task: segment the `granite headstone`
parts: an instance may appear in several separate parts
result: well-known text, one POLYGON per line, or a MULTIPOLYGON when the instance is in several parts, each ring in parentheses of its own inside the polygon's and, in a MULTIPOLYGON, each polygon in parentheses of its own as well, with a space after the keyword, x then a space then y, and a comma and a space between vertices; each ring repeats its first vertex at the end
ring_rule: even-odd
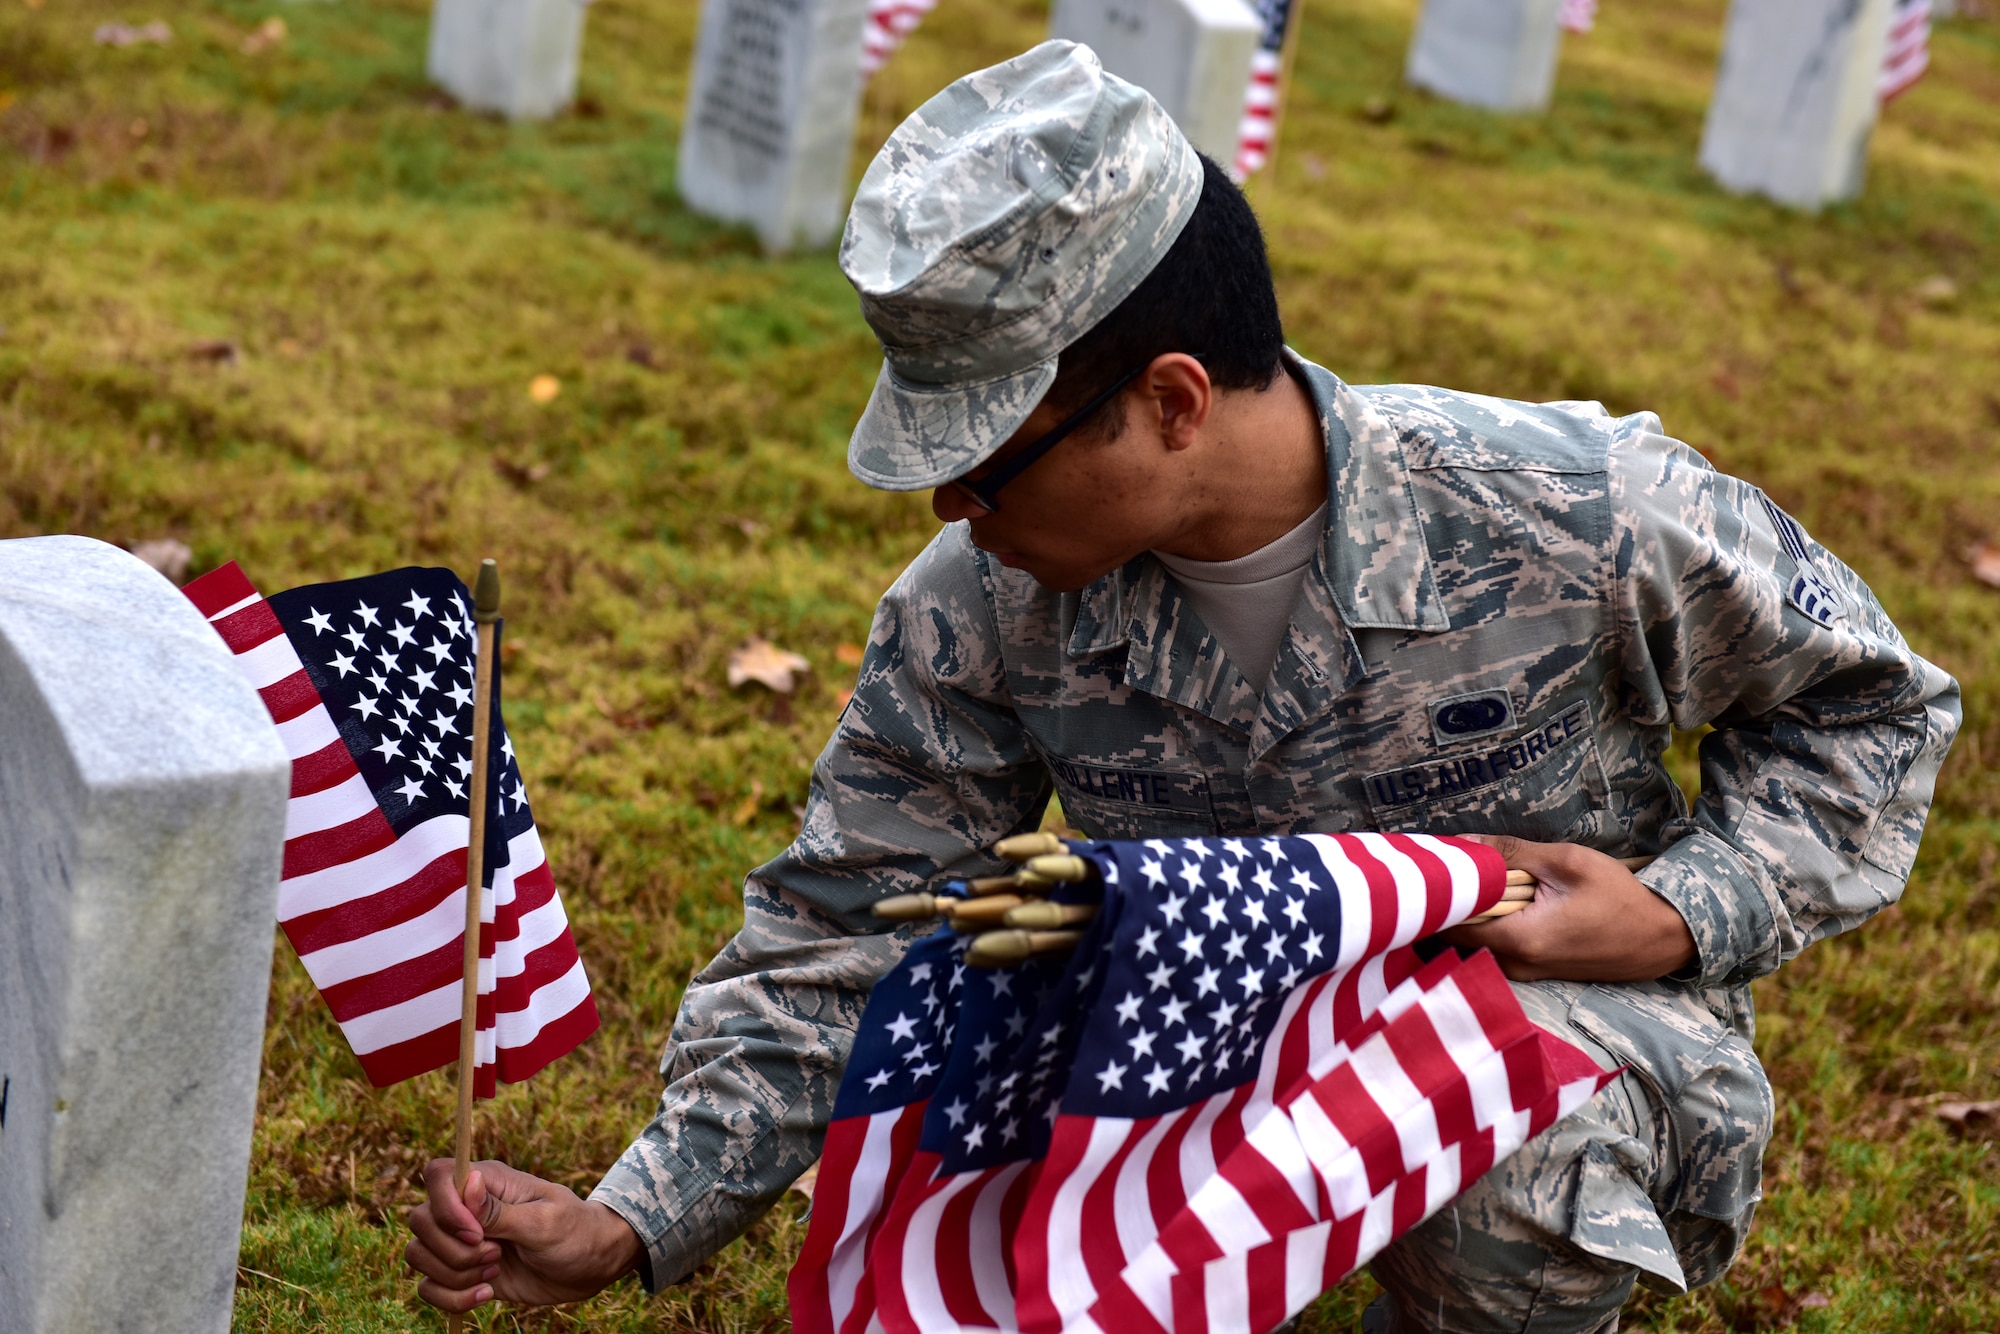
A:
POLYGON ((867 0, 703 0, 691 84, 680 144, 678 184, 682 199, 695 211, 726 221, 748 223, 771 253, 826 244, 839 235, 848 202, 847 171, 862 85, 860 59, 867 0))
POLYGON ((1808 209, 1859 194, 1863 183, 1868 146, 1877 114, 1877 83, 1883 62, 1893 0, 1732 0, 1715 89, 1707 114, 1700 155, 1701 164, 1728 190, 1761 194, 1791 206, 1808 209))
POLYGON ((1094 49, 1106 70, 1149 91, 1199 150, 1226 166, 1235 160, 1252 59, 1263 31, 1255 11, 1240 0, 1055 0, 1051 13, 1049 37, 1075 41, 1094 49))
POLYGON ((435 0, 430 27, 427 74, 464 106, 520 120, 551 118, 570 104, 575 95, 586 0, 435 0))
POLYGON ((1408 53, 1406 77, 1410 83, 1454 101, 1499 112, 1534 112, 1546 109, 1551 97, 1560 44, 1562 0, 1425 0, 1408 53))
POLYGON ((214 630, 171 583, 131 554, 86 538, 42 537, 0 543, 0 947, 0 1328, 47 1334, 117 1331, 215 1332, 229 1329, 257 1087, 290 772, 285 749, 265 707, 214 630))

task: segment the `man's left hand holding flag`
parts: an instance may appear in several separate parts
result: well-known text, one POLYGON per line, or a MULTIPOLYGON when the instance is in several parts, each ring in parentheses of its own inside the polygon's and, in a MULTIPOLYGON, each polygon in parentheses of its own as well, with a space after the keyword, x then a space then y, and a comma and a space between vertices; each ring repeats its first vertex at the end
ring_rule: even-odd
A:
POLYGON ((451 1189, 453 1159, 433 1159, 424 1170, 428 1200, 411 1214, 408 1223, 414 1235, 405 1250, 406 1263, 426 1277, 419 1283, 418 1296, 445 1311, 466 1312, 493 1298, 530 1305, 572 1302, 588 1297, 637 1267, 643 1247, 628 1223, 605 1205, 578 1197, 573 1191, 492 1160, 476 1163, 461 1199, 451 1189))

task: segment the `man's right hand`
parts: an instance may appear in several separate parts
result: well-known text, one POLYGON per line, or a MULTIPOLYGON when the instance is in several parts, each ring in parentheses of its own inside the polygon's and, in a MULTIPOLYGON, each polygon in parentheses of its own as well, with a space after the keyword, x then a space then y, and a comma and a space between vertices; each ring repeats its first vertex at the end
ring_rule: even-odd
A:
POLYGON ((527 1305, 566 1303, 589 1297, 636 1267, 643 1248, 637 1235, 622 1217, 602 1204, 583 1199, 567 1188, 493 1161, 475 1163, 462 1193, 453 1187, 453 1160, 434 1159, 423 1172, 429 1197, 407 1219, 413 1235, 404 1252, 407 1263, 422 1275, 418 1296, 445 1311, 462 1313, 495 1298, 527 1305))

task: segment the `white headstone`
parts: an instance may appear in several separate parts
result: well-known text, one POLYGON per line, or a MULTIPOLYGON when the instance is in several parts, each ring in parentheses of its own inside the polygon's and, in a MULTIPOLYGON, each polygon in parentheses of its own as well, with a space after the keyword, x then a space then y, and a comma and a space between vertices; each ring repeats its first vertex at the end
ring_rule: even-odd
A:
POLYGON ((586 0, 435 0, 430 28, 427 69, 429 77, 467 108, 500 113, 511 119, 547 119, 564 109, 574 99, 586 0))
POLYGON ((868 0, 703 0, 691 84, 680 144, 677 185, 688 207, 714 218, 750 224, 770 253, 823 245, 835 239, 842 227, 848 199, 847 170, 861 91, 860 56, 868 0))
POLYGON ((1251 63, 1263 30, 1256 13, 1241 0, 1054 0, 1048 36, 1078 42, 1095 50, 1106 70, 1149 91, 1199 150, 1227 167, 1236 157, 1251 63))
POLYGON ((1407 81, 1451 100, 1499 112, 1534 112, 1546 109, 1551 97, 1560 43, 1562 0, 1426 0, 1413 36, 1406 67, 1407 81))
POLYGON ((1893 0, 1732 0, 1716 84, 1705 123, 1700 162, 1724 187, 1740 193, 1759 193, 1789 205, 1809 209, 1860 193, 1868 145, 1877 113, 1877 83, 1883 61, 1893 0))
POLYGON ((134 556, 83 537, 41 537, 0 542, 0 1051, 0 1328, 47 1334, 152 1330, 217 1334, 229 1328, 258 1079, 290 772, 285 750, 266 709, 215 632, 176 588, 134 556))

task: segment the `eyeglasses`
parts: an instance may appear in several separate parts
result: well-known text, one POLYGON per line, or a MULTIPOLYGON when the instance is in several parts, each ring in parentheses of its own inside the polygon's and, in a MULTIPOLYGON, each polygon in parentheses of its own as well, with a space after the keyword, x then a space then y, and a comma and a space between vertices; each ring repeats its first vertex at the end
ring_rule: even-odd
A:
POLYGON ((999 511, 998 492, 1038 461, 1147 368, 1145 364, 1124 373, 1074 413, 999 465, 986 477, 955 479, 947 483, 989 514, 999 511))

